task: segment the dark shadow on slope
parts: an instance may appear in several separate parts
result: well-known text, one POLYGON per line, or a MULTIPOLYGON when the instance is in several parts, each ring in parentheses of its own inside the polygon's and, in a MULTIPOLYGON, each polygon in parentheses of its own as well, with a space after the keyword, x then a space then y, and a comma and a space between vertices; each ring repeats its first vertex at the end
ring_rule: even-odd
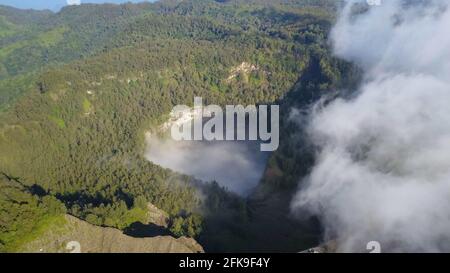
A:
POLYGON ((139 238, 153 237, 160 236, 171 236, 172 234, 165 228, 161 226, 156 225, 152 223, 148 224, 144 224, 140 222, 135 222, 128 227, 124 230, 124 234, 132 237, 139 238))

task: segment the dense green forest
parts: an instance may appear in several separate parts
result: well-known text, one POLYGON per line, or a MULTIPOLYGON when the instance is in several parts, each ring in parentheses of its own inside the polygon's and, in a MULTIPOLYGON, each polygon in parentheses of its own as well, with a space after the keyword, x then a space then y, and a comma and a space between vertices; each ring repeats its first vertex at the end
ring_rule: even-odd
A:
MULTIPOLYGON (((0 211, 0 250, 7 251, 16 249, 31 236, 30 230, 39 230, 65 212, 97 225, 125 229, 134 222, 143 221, 148 201, 170 214, 172 233, 177 236, 185 235, 198 238, 208 251, 242 251, 265 250, 258 245, 260 233, 267 231, 260 225, 270 226, 286 218, 287 209, 286 199, 279 204, 263 202, 272 199, 279 199, 295 187, 313 159, 299 150, 298 129, 286 119, 292 106, 307 105, 335 87, 348 84, 356 73, 350 65, 332 57, 327 46, 327 36, 334 19, 336 1, 289 0, 283 1, 232 1, 190 0, 186 1, 161 1, 153 4, 93 5, 69 6, 57 13, 19 10, 0 6, 0 166, 1 178, 0 211), (202 182, 155 165, 144 159, 144 132, 161 123, 175 104, 192 104, 194 96, 202 96, 207 103, 236 104, 282 103, 281 148, 271 156, 265 177, 253 196, 244 199, 219 187, 217 183, 202 182), (248 74, 242 73, 229 81, 229 70, 243 62, 254 64, 258 69, 248 74)), ((269 250, 290 250, 314 243, 317 237, 313 229, 306 229, 265 247, 269 250)), ((286 233, 305 226, 290 221, 286 226, 286 233)))

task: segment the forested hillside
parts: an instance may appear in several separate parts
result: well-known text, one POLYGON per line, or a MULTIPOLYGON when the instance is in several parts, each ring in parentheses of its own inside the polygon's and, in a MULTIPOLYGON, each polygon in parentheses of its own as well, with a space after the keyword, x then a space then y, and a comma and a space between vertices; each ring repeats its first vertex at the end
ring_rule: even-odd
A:
MULTIPOLYGON (((258 218, 265 206, 254 206, 267 199, 267 189, 277 192, 296 187, 298 179, 310 159, 292 153, 295 143, 289 140, 289 133, 269 162, 266 179, 255 196, 246 200, 222 189, 215 183, 202 182, 155 165, 143 159, 144 132, 162 123, 175 104, 192 104, 194 96, 202 96, 207 103, 253 104, 278 102, 286 106, 282 118, 287 118, 290 106, 310 102, 332 88, 349 82, 349 75, 355 74, 349 65, 332 57, 327 46, 327 35, 334 19, 335 1, 286 0, 272 1, 233 1, 190 0, 186 1, 162 1, 154 4, 88 5, 65 7, 58 13, 17 10, 0 6, 0 171, 3 175, 0 199, 2 215, 0 223, 0 250, 11 251, 26 240, 28 231, 35 226, 45 227, 45 220, 57 218, 66 212, 96 225, 125 229, 133 223, 144 220, 147 203, 151 202, 171 215, 171 233, 199 238, 207 251, 257 250, 258 234, 251 234, 262 221, 267 225, 288 217, 276 206, 267 214, 280 213, 274 219, 258 218), (244 62, 255 65, 258 69, 229 78, 230 70, 244 62)), ((314 234, 306 238, 293 222, 285 231, 299 232, 266 248, 274 250, 293 250, 306 244, 314 244, 314 234)), ((282 127, 286 132, 293 129, 287 124, 282 127)))

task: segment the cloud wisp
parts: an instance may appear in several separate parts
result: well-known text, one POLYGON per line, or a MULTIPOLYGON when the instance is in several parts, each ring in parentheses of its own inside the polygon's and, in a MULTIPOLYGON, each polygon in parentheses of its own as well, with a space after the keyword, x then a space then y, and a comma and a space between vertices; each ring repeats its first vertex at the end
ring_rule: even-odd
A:
POLYGON ((176 141, 169 138, 161 138, 155 135, 147 137, 147 146, 145 157, 150 161, 163 167, 168 168, 181 173, 193 176, 204 181, 215 181, 229 190, 244 196, 248 195, 257 186, 263 175, 268 156, 268 153, 259 151, 259 143, 246 141, 176 141))
POLYGON ((383 251, 396 252, 450 252, 450 36, 447 31, 450 24, 450 12, 445 1, 410 1, 390 0, 361 14, 352 13, 353 1, 346 5, 331 34, 335 54, 360 66, 365 72, 365 79, 355 98, 348 100, 339 99, 324 107, 318 109, 312 114, 309 129, 310 140, 318 147, 316 164, 291 204, 295 213, 313 213, 321 218, 325 231, 325 240, 337 240, 341 252, 365 251, 367 241, 380 241, 383 251))

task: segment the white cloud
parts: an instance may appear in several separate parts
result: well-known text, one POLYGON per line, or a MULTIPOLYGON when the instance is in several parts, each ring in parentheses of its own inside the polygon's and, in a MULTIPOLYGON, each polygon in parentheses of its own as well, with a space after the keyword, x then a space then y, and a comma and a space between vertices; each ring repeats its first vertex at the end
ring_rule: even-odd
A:
POLYGON ((256 186, 262 177, 267 159, 268 154, 259 151, 259 143, 255 142, 252 143, 240 141, 220 141, 206 142, 198 141, 175 141, 170 138, 164 139, 154 136, 147 136, 147 148, 145 156, 148 160, 163 167, 168 168, 181 173, 194 176, 198 179, 205 181, 216 181, 221 185, 236 193, 243 195, 249 194, 256 186))
POLYGON ((450 251, 450 37, 447 30, 450 25, 450 11, 444 6, 446 1, 429 1, 427 5, 404 5, 402 0, 390 0, 358 17, 352 16, 348 5, 331 33, 336 55, 360 65, 367 73, 358 97, 348 101, 338 100, 313 114, 309 130, 312 141, 318 146, 317 163, 293 202, 293 209, 298 212, 310 211, 320 216, 325 226, 325 240, 337 238, 341 251, 364 251, 368 241, 381 241, 383 251, 450 251))

